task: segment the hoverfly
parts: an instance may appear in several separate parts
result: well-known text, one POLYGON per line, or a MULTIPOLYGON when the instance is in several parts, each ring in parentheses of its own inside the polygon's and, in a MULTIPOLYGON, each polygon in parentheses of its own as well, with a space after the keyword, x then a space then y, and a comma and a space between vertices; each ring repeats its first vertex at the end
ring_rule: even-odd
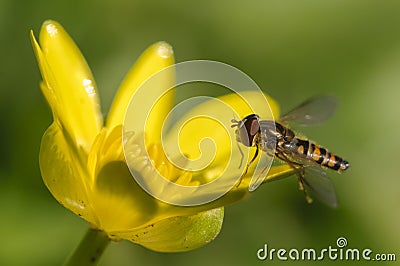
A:
MULTIPOLYGON (((245 175, 249 167, 259 155, 259 151, 271 157, 274 156, 292 167, 295 171, 299 184, 299 188, 304 191, 307 201, 312 203, 310 193, 323 202, 331 206, 337 206, 336 195, 333 186, 324 169, 326 168, 341 172, 349 168, 349 163, 340 157, 330 152, 326 149, 304 138, 299 137, 289 128, 288 124, 293 123, 303 126, 316 125, 320 124, 329 118, 334 112, 336 108, 336 99, 328 96, 323 96, 306 101, 284 115, 278 121, 270 120, 261 120, 257 114, 251 114, 239 121, 232 119, 232 127, 236 127, 236 138, 239 143, 248 147, 256 147, 256 151, 252 159, 247 163, 245 171, 242 177, 245 175)), ((252 178, 249 187, 249 191, 254 191, 264 180, 266 175, 264 172, 267 167, 262 171, 252 178)))

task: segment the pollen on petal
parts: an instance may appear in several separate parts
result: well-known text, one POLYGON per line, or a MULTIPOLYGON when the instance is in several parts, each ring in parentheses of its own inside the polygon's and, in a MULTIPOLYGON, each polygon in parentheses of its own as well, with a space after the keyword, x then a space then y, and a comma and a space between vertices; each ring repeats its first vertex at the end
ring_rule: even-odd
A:
POLYGON ((46 30, 52 38, 54 36, 58 33, 58 30, 56 26, 57 25, 52 24, 54 23, 49 22, 46 26, 46 30))
POLYGON ((89 97, 96 97, 96 90, 93 84, 92 80, 88 79, 83 79, 83 82, 82 82, 85 89, 89 97))
POLYGON ((160 42, 159 44, 158 51, 157 51, 159 56, 163 58, 168 58, 172 56, 173 56, 173 50, 171 46, 168 43, 164 42, 160 42))

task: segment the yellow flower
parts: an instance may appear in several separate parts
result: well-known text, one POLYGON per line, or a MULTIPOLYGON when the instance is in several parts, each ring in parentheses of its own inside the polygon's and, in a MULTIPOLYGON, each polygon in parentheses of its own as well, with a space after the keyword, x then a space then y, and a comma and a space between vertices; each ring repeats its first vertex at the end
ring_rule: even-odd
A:
MULTIPOLYGON (((179 169, 170 163, 160 143, 161 129, 165 116, 173 106, 174 90, 167 93, 154 107, 147 121, 144 132, 135 132, 135 136, 124 140, 123 131, 125 113, 131 99, 141 84, 156 72, 174 64, 173 50, 166 42, 160 42, 151 46, 143 53, 129 72, 118 91, 105 122, 102 115, 95 82, 87 63, 72 39, 56 21, 46 21, 42 27, 38 43, 31 31, 31 39, 43 79, 40 85, 42 91, 52 111, 54 120, 42 137, 40 152, 40 167, 43 180, 54 197, 65 207, 86 220, 95 228, 103 231, 113 240, 126 239, 156 251, 171 252, 185 251, 199 247, 213 240, 221 229, 223 218, 223 206, 241 199, 248 194, 249 175, 245 176, 240 184, 221 197, 205 204, 185 207, 168 204, 149 195, 136 183, 129 170, 123 151, 123 141, 128 141, 130 145, 126 152, 130 157, 129 166, 146 180, 151 180, 156 173, 147 169, 151 164, 168 179, 180 185, 195 186, 216 176, 220 170, 221 159, 233 147, 215 130, 206 129, 203 121, 199 120, 196 129, 189 127, 180 143, 188 156, 196 157, 199 150, 191 145, 192 138, 196 139, 210 133, 219 147, 228 147, 216 156, 211 166, 195 174, 179 169), (134 142, 143 134, 147 140, 144 147, 141 142, 134 142)), ((291 174, 291 169, 286 166, 276 166, 269 171, 267 181, 291 174)), ((241 107, 240 116, 248 111, 236 94, 221 97, 221 101, 241 107)), ((162 79, 161 87, 173 85, 173 76, 167 75, 162 79)), ((196 113, 203 108, 210 108, 213 103, 205 103, 192 111, 196 113)), ((269 99, 273 110, 277 115, 278 107, 273 100, 269 99)), ((167 188, 159 187, 167 193, 175 193, 167 188)), ((237 171, 230 174, 238 176, 237 171)), ((141 105, 134 107, 140 110, 141 105)))

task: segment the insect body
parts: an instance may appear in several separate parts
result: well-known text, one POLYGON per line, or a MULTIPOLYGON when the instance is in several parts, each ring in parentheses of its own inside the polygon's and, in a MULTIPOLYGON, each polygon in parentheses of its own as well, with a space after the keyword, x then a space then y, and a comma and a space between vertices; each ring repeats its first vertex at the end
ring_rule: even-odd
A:
MULTIPOLYGON (((237 141, 248 147, 256 147, 256 151, 254 156, 246 166, 245 175, 249 166, 255 161, 260 151, 265 153, 270 156, 275 156, 295 169, 301 190, 305 191, 307 201, 312 201, 308 193, 312 193, 321 200, 331 206, 336 206, 336 196, 332 185, 323 168, 324 167, 340 172, 349 168, 349 163, 340 157, 335 155, 324 148, 304 138, 297 137, 293 130, 283 123, 296 122, 302 125, 314 125, 322 122, 332 115, 336 105, 335 99, 327 96, 309 100, 280 118, 279 122, 271 120, 261 120, 257 114, 250 114, 240 121, 232 120, 233 124, 232 127, 237 127, 236 132, 237 141)), ((262 170, 260 175, 253 178, 249 188, 250 192, 254 190, 264 181, 265 175, 262 170)))

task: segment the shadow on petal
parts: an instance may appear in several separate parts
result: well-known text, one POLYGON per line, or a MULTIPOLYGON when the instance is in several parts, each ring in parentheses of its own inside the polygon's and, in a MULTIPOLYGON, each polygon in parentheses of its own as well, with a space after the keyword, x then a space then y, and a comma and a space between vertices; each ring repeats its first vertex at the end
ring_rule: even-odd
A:
POLYGON ((136 227, 148 223, 157 214, 158 204, 156 200, 150 196, 135 182, 128 169, 125 163, 121 161, 115 161, 107 164, 99 171, 93 190, 93 197, 92 201, 97 215, 100 221, 100 228, 108 232, 118 230, 123 230, 136 227))

